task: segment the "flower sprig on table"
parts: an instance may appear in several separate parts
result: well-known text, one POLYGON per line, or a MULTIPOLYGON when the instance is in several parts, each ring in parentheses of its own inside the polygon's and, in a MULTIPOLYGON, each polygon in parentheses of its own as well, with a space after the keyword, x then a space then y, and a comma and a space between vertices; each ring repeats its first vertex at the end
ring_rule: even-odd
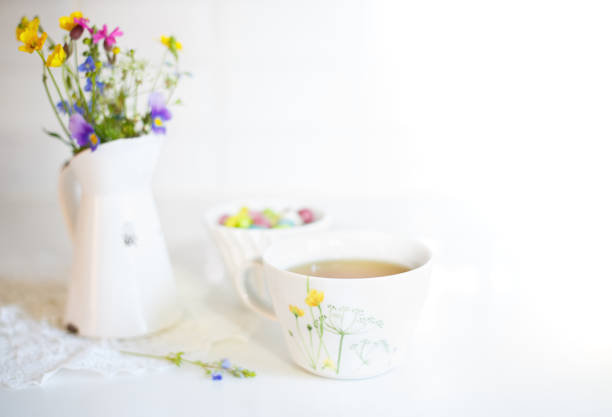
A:
POLYGON ((202 368, 205 372, 205 374, 213 380, 222 380, 224 374, 228 374, 238 378, 251 378, 256 376, 255 372, 232 364, 227 358, 212 362, 205 362, 198 360, 195 361, 184 358, 184 352, 170 353, 165 356, 134 352, 125 351, 121 351, 121 353, 136 356, 144 357, 168 361, 179 367, 184 363, 194 365, 202 368))
MULTIPOLYGON (((117 26, 112 30, 105 24, 100 27, 91 23, 79 10, 59 19, 59 27, 65 31, 59 42, 55 42, 43 29, 37 16, 31 20, 23 16, 16 28, 16 39, 22 43, 18 50, 31 54, 35 52, 41 58, 43 70, 42 82, 47 97, 60 126, 62 132, 44 132, 70 146, 74 154, 86 149, 95 150, 100 144, 121 138, 133 138, 151 133, 166 134, 166 121, 172 117, 168 107, 180 79, 190 73, 179 71, 179 53, 183 45, 173 36, 161 36, 160 41, 165 48, 161 66, 149 73, 147 62, 136 58, 134 49, 121 50, 118 39, 124 34, 117 26), (138 100, 141 95, 148 96, 148 100, 138 100), (79 45, 84 48, 79 55, 79 45), (172 59, 167 61, 169 53, 172 59)), ((181 100, 176 100, 171 104, 179 104, 181 100)))

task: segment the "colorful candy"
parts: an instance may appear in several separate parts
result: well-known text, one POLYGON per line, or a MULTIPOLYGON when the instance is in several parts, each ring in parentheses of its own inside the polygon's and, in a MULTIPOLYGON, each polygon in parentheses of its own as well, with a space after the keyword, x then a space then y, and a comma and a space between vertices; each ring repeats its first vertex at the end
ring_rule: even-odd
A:
POLYGON ((314 214, 311 209, 306 208, 304 208, 300 210, 299 209, 298 213, 304 223, 306 224, 310 223, 314 221, 314 214))
POLYGON ((308 208, 303 208, 299 210, 285 209, 277 212, 269 208, 259 211, 250 209, 247 207, 243 207, 235 214, 224 214, 219 218, 218 223, 229 227, 248 229, 267 229, 274 228, 278 229, 295 227, 310 223, 316 220, 313 211, 308 208))

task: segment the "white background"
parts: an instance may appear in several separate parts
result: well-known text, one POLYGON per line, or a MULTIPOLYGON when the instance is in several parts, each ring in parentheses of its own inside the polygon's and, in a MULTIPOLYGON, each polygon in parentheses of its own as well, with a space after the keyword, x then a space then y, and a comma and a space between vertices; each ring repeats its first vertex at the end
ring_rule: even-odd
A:
MULTIPOLYGON (((454 223, 442 237, 454 242, 456 264, 466 272, 457 276, 456 288, 478 291, 484 283, 469 277, 470 260, 484 257, 496 272, 486 286, 506 298, 514 326, 497 327, 493 322, 487 331, 515 335, 529 361, 552 361, 560 374, 577 384, 596 383, 601 391, 610 393, 612 371, 611 242, 612 34, 612 9, 607 1, 296 1, 207 1, 2 2, 0 20, 4 35, 0 41, 0 203, 9 208, 17 204, 50 204, 48 221, 61 222, 55 199, 57 172, 69 151, 40 132, 42 127, 56 128, 42 88, 38 58, 18 51, 13 29, 20 16, 38 13, 45 28, 58 37, 57 18, 75 9, 126 32, 119 45, 136 46, 142 55, 157 59, 162 50, 156 42, 160 34, 174 33, 183 44, 182 64, 195 74, 179 90, 185 105, 176 109, 157 174, 156 191, 160 201, 212 201, 258 195, 356 202, 342 205, 356 220, 362 203, 370 207, 362 222, 375 224, 378 215, 401 231, 412 226, 422 234, 454 223), (438 213, 430 213, 426 225, 417 217, 402 217, 401 202, 437 201, 438 213), (484 251, 468 245, 483 232, 493 243, 484 251)), ((19 231, 5 217, 1 232, 18 238, 19 231)), ((9 260, 0 273, 17 273, 9 260)))

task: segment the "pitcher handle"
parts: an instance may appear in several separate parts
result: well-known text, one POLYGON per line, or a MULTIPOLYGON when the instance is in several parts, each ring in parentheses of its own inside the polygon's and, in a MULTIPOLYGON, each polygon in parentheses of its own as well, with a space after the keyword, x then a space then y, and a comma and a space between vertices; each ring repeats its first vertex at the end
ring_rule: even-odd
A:
MULTIPOLYGON (((249 284, 251 276, 254 273, 262 274, 263 270, 263 262, 259 259, 246 261, 237 271, 234 281, 238 293, 244 304, 256 312, 269 319, 278 320, 271 305, 260 298, 253 290, 250 284, 249 284)), ((261 274, 259 278, 261 280, 261 274)))
POLYGON ((77 216, 80 200, 80 189, 78 181, 74 172, 70 165, 68 163, 60 172, 58 188, 60 205, 67 228, 70 236, 74 243, 75 240, 77 216))

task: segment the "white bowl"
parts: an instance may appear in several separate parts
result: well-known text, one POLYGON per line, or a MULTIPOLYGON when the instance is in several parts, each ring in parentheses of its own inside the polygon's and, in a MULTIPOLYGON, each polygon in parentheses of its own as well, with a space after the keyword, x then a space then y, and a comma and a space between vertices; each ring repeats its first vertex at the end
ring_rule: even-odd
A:
MULTIPOLYGON (((222 204, 214 207, 206 212, 206 223, 213 238, 222 255, 227 273, 237 288, 243 277, 236 276, 246 263, 261 257, 265 249, 275 242, 281 239, 310 233, 328 230, 331 224, 331 220, 327 214, 313 205, 272 200, 273 201, 250 201, 222 204), (229 227, 219 224, 218 219, 225 214, 236 214, 241 208, 245 206, 253 210, 261 210, 268 208, 278 212, 286 208, 298 209, 308 208, 313 211, 316 220, 311 223, 287 228, 271 229, 250 229, 229 227)), ((266 292, 261 276, 256 281, 255 293, 266 299, 266 292)))

